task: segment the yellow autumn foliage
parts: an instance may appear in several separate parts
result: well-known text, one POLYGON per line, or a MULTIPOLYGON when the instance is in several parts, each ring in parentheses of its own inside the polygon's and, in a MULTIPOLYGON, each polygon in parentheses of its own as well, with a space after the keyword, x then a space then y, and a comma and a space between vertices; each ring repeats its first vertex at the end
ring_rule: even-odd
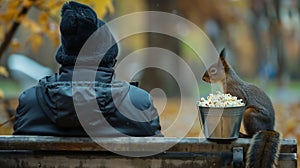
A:
POLYGON ((0 100, 4 98, 4 94, 2 90, 0 90, 0 100))
MULTIPOLYGON (((4 67, 0 66, 0 77, 1 75, 7 77, 8 77, 8 73, 6 69, 4 67)), ((4 94, 2 90, 0 88, 0 100, 4 98, 4 94)))
MULTIPOLYGON (((27 40, 24 44, 20 44, 19 40, 15 37, 10 41, 10 45, 11 51, 15 52, 30 46, 34 52, 38 52, 38 50, 43 43, 43 36, 48 38, 53 42, 53 47, 57 47, 59 44, 59 32, 58 25, 60 18, 60 10, 63 4, 69 0, 0 0, 1 3, 0 8, 0 45, 11 28, 13 23, 19 22, 24 28, 28 30, 27 40), (21 11, 26 7, 29 11, 33 8, 38 9, 37 19, 29 18, 26 14, 21 16, 21 11)), ((78 2, 81 2, 91 6, 96 12, 99 18, 104 18, 105 14, 114 12, 114 8, 112 4, 112 0, 78 0, 78 2)))
MULTIPOLYGON (((48 38, 53 42, 53 47, 57 47, 60 43, 59 36, 59 32, 58 25, 60 18, 60 10, 63 4, 69 0, 0 0, 0 46, 8 35, 12 28, 12 24, 18 23, 29 32, 25 41, 22 45, 17 37, 13 37, 10 41, 10 52, 16 52, 26 48, 27 47, 31 47, 32 51, 38 52, 40 47, 44 42, 44 37, 48 38), (29 18, 24 11, 25 8, 29 11, 33 8, 38 9, 37 19, 29 18)), ((112 0, 78 0, 78 2, 84 3, 93 7, 97 14, 99 18, 103 18, 106 13, 113 13, 114 9, 112 4, 112 0)), ((5 68, 0 66, 0 75, 8 77, 8 73, 5 68)), ((3 91, 0 89, 0 99, 3 99, 4 95, 3 91)))
POLYGON ((0 77, 1 75, 7 77, 8 77, 8 71, 6 70, 7 69, 2 66, 0 66, 0 77))

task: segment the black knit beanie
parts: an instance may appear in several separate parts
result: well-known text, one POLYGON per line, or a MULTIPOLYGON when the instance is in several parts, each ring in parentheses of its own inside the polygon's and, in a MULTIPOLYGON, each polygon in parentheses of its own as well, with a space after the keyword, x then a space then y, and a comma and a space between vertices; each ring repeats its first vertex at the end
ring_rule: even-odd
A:
MULTIPOLYGON (((56 56, 56 61, 64 66, 74 66, 78 55, 81 49, 87 40, 98 28, 102 27, 105 23, 99 19, 98 19, 96 14, 93 9, 86 5, 72 1, 64 4, 61 11, 61 21, 60 25, 61 39, 61 45, 58 50, 56 56)), ((114 43, 110 49, 106 53, 102 60, 102 66, 107 66, 104 64, 111 64, 112 67, 114 64, 115 58, 118 54, 118 47, 113 38, 114 43)), ((100 36, 99 44, 104 43, 107 38, 103 36, 102 42, 100 36)), ((113 36, 109 31, 107 36, 113 36)))

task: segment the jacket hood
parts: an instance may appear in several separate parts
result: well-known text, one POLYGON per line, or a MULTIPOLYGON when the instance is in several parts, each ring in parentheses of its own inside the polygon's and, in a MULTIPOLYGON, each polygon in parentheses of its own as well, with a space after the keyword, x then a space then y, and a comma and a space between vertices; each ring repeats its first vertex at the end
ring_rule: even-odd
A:
POLYGON ((64 128, 80 127, 81 125, 78 119, 77 115, 84 115, 84 110, 87 110, 96 105, 99 105, 93 111, 104 115, 104 117, 116 111, 119 103, 121 103, 129 90, 129 82, 113 81, 114 70, 111 68, 99 68, 96 72, 91 69, 86 68, 82 69, 79 69, 80 73, 88 74, 91 73, 95 73, 95 81, 91 81, 85 80, 85 75, 81 76, 82 81, 72 81, 73 74, 74 72, 73 67, 62 67, 59 74, 46 77, 40 80, 37 89, 37 97, 40 105, 48 118, 58 126, 64 128))

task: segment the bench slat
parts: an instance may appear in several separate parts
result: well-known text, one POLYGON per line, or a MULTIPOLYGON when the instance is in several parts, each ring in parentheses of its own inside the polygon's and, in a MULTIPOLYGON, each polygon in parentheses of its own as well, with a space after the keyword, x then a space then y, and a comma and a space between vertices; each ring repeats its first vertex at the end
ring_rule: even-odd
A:
MULTIPOLYGON (((109 151, 104 147, 109 147, 110 150, 117 151, 125 151, 150 152, 157 149, 158 146, 167 149, 168 152, 219 152, 217 151, 231 152, 232 148, 236 146, 243 147, 245 151, 248 149, 250 143, 250 139, 246 139, 240 138, 234 141, 230 142, 215 142, 209 141, 204 138, 186 138, 178 139, 180 138, 160 137, 129 137, 107 138, 97 138, 93 139, 86 137, 64 137, 42 136, 0 136, 0 150, 28 150, 51 151, 109 151)), ((297 141, 294 139, 282 139, 281 146, 281 153, 297 153, 297 141)))
MULTIPOLYGON (((0 136, 0 167, 58 167, 101 167, 105 168, 124 167, 159 167, 164 168, 193 167, 224 167, 229 168, 234 167, 234 160, 233 147, 242 147, 244 157, 251 141, 250 139, 240 139, 230 142, 215 142, 209 141, 204 138, 191 138, 149 137, 131 137, 109 138, 97 138, 93 139, 86 137, 64 137, 42 136, 0 136), (112 152, 123 152, 128 154, 130 152, 146 153, 157 152, 158 147, 162 149, 161 153, 144 157, 130 157, 119 155, 112 152), (108 146, 110 150, 106 149, 108 146)), ((278 162, 279 168, 297 168, 297 159, 296 155, 297 149, 297 141, 294 139, 282 139, 281 151, 278 162)))

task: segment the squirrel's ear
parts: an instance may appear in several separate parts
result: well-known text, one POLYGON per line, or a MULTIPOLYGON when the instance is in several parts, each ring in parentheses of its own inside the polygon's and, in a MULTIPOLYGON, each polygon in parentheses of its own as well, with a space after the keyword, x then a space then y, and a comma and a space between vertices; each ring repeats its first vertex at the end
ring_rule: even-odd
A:
POLYGON ((223 59, 224 60, 226 56, 226 50, 227 49, 223 48, 220 54, 220 59, 223 59))

